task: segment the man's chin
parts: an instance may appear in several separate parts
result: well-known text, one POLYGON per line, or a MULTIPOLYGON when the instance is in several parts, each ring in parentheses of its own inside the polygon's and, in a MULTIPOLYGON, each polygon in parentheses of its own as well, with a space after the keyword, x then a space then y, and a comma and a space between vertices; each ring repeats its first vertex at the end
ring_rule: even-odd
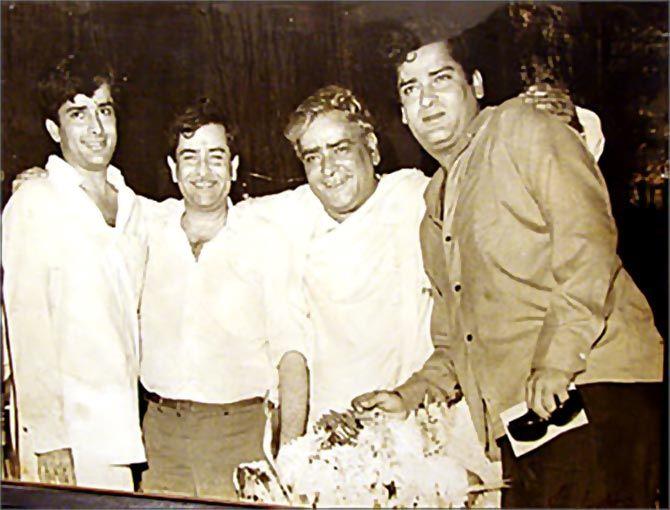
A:
POLYGON ((112 158, 109 156, 93 156, 87 158, 87 168, 94 170, 99 170, 106 169, 109 165, 112 158))
POLYGON ((350 204, 352 200, 348 197, 342 197, 334 193, 332 194, 324 194, 320 199, 321 203, 327 210, 340 211, 346 211, 350 204))
POLYGON ((191 194, 187 197, 185 197, 186 201, 196 208, 203 211, 212 211, 220 209, 227 201, 227 196, 219 196, 215 197, 209 196, 200 196, 191 194))

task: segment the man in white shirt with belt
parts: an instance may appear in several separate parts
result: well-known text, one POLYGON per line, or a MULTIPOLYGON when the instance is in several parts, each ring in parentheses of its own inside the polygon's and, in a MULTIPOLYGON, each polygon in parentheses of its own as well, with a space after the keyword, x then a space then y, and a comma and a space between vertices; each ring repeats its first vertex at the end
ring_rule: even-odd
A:
POLYGON ((184 200, 153 204, 154 213, 149 227, 149 255, 141 308, 141 380, 148 393, 148 407, 143 426, 149 469, 143 474, 142 487, 145 492, 166 492, 209 497, 236 498, 233 483, 233 471, 240 463, 263 459, 262 441, 266 423, 263 401, 266 394, 279 405, 281 443, 303 433, 307 410, 307 371, 303 354, 304 332, 290 284, 295 282, 291 270, 287 241, 265 221, 232 207, 228 195, 237 169, 237 157, 232 157, 224 117, 209 101, 200 101, 174 120, 172 154, 168 160, 184 200))
POLYGON ((137 384, 139 367, 137 309, 146 255, 146 243, 137 196, 126 186, 119 170, 110 165, 117 139, 113 73, 96 59, 69 56, 39 83, 49 136, 60 146, 62 156, 51 155, 47 163, 48 177, 27 182, 10 198, 3 215, 3 294, 6 306, 12 370, 16 387, 21 479, 114 489, 133 490, 133 482, 129 464, 145 460, 138 415, 137 384))

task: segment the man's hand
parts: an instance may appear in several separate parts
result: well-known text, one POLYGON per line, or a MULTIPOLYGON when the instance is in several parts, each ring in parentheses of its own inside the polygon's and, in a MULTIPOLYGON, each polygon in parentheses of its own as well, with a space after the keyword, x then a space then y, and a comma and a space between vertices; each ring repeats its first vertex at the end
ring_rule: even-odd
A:
POLYGON ((568 124, 576 117, 575 107, 568 93, 560 88, 544 83, 537 83, 529 87, 523 92, 520 95, 524 103, 531 104, 538 109, 546 111, 568 124))
POLYGON ((406 407, 402 398, 399 393, 387 391, 373 391, 361 395, 352 400, 352 406, 355 411, 362 412, 375 409, 379 409, 387 413, 394 414, 399 414, 405 417, 408 415, 409 411, 406 407))
POLYGON ((12 192, 16 192, 23 183, 33 179, 44 178, 48 177, 48 171, 42 168, 38 167, 33 167, 20 173, 16 176, 12 182, 12 192))
POLYGON ((354 441, 360 431, 363 427, 362 421, 360 420, 350 411, 342 413, 332 411, 321 416, 316 424, 316 428, 320 428, 329 434, 330 441, 334 444, 348 444, 354 441))
POLYGON ((54 484, 71 485, 76 485, 73 456, 70 448, 65 448, 37 454, 38 468, 38 475, 41 482, 54 484))
POLYGON ((561 403, 568 399, 568 387, 574 374, 557 369, 549 368, 542 368, 532 371, 527 381, 526 386, 526 401, 528 408, 534 410, 542 419, 548 419, 559 403, 561 403))

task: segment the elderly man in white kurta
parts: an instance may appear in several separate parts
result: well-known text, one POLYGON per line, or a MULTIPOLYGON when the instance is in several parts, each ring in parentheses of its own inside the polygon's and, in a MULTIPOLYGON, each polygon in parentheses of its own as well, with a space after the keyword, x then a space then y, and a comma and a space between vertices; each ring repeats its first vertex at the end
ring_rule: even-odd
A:
POLYGON ((11 197, 3 215, 3 293, 6 305, 12 369, 16 388, 22 480, 71 483, 83 486, 133 490, 133 482, 129 464, 145 460, 138 415, 137 384, 139 370, 137 309, 146 253, 139 203, 117 169, 109 165, 116 143, 116 122, 111 87, 113 80, 107 71, 79 76, 80 62, 70 57, 51 73, 42 86, 48 134, 61 146, 62 158, 52 154, 47 163, 48 177, 26 183, 11 197))
POLYGON ((394 381, 401 381, 419 367, 432 351, 429 330, 431 299, 428 290, 430 285, 423 271, 419 239, 419 225, 425 208, 422 196, 428 180, 419 170, 401 170, 381 177, 375 176, 374 167, 380 160, 376 138, 367 115, 349 90, 331 86, 320 90, 303 102, 290 121, 287 133, 304 165, 309 184, 274 196, 251 200, 237 206, 252 208, 284 230, 293 241, 294 255, 302 283, 305 313, 311 326, 310 373, 310 423, 331 410, 342 412, 349 408, 352 398, 363 392, 386 387, 394 381))

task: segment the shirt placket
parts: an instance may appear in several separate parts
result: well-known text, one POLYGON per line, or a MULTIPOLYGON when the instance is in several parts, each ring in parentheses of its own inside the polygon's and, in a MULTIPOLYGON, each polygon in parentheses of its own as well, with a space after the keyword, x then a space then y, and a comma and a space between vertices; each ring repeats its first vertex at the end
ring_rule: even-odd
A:
POLYGON ((455 311, 452 315, 456 322, 456 331, 460 334, 465 334, 461 319, 460 309, 462 292, 461 263, 460 243, 458 238, 455 234, 453 226, 454 216, 459 197, 463 171, 459 164, 461 157, 460 155, 454 162, 446 177, 444 195, 444 207, 442 235, 447 271, 450 289, 446 292, 450 293, 455 311))
MULTIPOLYGON (((190 245, 187 240, 186 235, 178 220, 176 228, 178 229, 175 241, 180 241, 183 249, 184 263, 182 269, 184 273, 183 306, 180 334, 178 338, 180 358, 184 362, 178 362, 181 369, 180 384, 193 389, 195 383, 197 370, 193 368, 197 366, 198 349, 197 345, 199 337, 197 314, 199 306, 198 299, 200 295, 200 279, 199 270, 203 260, 196 261, 192 253, 190 245)), ((183 392, 186 388, 181 386, 178 391, 183 392)))

